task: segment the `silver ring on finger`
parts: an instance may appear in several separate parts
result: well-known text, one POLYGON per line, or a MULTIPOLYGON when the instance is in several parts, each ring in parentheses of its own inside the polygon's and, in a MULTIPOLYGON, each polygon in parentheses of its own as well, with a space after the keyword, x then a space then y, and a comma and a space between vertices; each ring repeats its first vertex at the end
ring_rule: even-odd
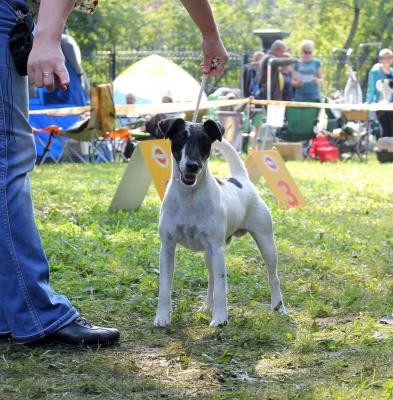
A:
POLYGON ((44 78, 49 76, 53 74, 49 72, 42 72, 42 77, 44 78))

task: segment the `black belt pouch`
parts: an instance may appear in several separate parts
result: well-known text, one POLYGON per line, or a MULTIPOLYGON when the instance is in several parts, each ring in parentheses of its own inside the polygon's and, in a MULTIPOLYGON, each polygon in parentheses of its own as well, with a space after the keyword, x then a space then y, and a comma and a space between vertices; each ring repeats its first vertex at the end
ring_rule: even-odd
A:
POLYGON ((9 33, 9 46, 14 62, 16 68, 19 74, 23 76, 27 75, 27 62, 33 43, 33 33, 34 23, 27 4, 23 1, 19 1, 9 0, 9 4, 16 10, 16 23, 9 33))

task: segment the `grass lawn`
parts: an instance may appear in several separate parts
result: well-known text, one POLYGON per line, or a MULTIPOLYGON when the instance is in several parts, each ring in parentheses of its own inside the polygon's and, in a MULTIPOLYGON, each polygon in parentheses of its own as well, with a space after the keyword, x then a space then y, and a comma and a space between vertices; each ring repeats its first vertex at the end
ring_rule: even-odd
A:
MULTIPOLYGON (((207 273, 202 256, 179 247, 174 285, 173 326, 169 329, 152 329, 158 292, 158 272, 159 240, 157 225, 160 203, 155 189, 151 188, 142 208, 136 212, 108 212, 108 205, 126 165, 64 165, 39 167, 31 174, 37 219, 51 266, 51 281, 56 290, 66 294, 83 315, 98 324, 118 326, 122 332, 121 346, 111 349, 87 350, 53 347, 35 348, 0 343, 0 399, 187 399, 393 399, 393 325, 381 325, 377 318, 393 312, 393 164, 382 165, 373 160, 366 163, 350 162, 334 164, 320 164, 316 162, 291 162, 287 165, 308 202, 308 208, 281 210, 262 179, 257 187, 272 211, 279 254, 279 267, 284 299, 291 314, 282 316, 270 311, 266 269, 250 236, 233 240, 227 251, 230 323, 223 328, 209 329, 209 315, 196 311, 201 304, 207 288, 207 273)), ((217 175, 227 174, 226 164, 219 160, 212 160, 211 165, 217 175)))

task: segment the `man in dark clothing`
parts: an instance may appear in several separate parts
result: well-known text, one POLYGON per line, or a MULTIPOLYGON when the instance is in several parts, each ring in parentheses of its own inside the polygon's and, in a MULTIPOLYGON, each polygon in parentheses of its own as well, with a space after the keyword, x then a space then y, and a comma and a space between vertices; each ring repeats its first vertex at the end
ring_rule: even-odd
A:
POLYGON ((262 99, 268 99, 268 66, 271 65, 271 77, 270 100, 282 100, 282 92, 284 85, 284 81, 282 75, 280 78, 280 67, 289 65, 298 61, 294 58, 285 57, 285 54, 288 49, 286 45, 280 40, 276 40, 272 45, 268 53, 264 57, 262 61, 261 68, 260 89, 261 87, 259 98, 262 99))

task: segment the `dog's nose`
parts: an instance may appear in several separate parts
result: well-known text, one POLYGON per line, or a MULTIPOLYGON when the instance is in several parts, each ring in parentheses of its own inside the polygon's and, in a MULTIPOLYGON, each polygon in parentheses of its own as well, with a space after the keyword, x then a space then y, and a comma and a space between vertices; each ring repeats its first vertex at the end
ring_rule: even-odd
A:
POLYGON ((192 161, 188 161, 186 164, 187 171, 192 172, 194 173, 198 171, 199 167, 199 164, 196 162, 192 161))

